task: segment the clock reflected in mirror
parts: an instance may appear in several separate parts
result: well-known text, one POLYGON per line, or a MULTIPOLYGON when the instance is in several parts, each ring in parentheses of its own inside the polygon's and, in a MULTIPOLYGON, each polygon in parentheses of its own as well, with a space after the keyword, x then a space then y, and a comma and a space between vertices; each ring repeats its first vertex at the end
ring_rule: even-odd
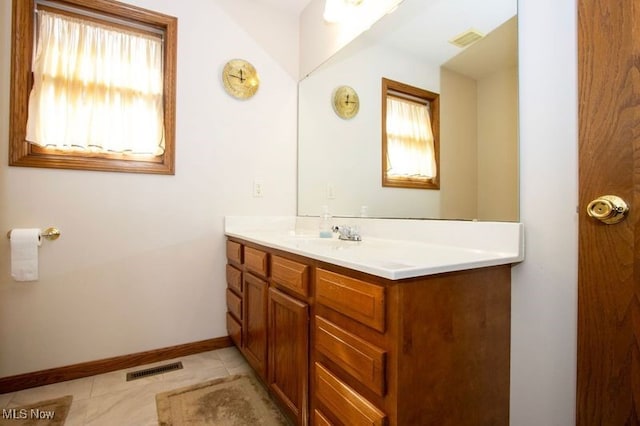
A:
POLYGON ((336 88, 333 93, 332 98, 332 105, 335 112, 341 119, 350 119, 356 116, 359 110, 359 98, 357 92, 350 86, 343 85, 336 88))
POLYGON ((228 94, 237 99, 248 99, 254 96, 259 87, 260 81, 258 74, 254 66, 246 60, 240 59, 232 59, 225 64, 222 73, 222 81, 225 89, 228 94))

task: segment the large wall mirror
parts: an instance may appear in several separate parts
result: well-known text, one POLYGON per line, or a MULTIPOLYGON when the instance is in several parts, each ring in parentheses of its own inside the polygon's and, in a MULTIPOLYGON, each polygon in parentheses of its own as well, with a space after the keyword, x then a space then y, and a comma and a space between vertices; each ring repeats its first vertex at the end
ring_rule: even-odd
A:
POLYGON ((518 221, 518 193, 517 0, 404 0, 395 12, 385 16, 302 80, 299 86, 298 215, 317 216, 326 204, 334 216, 362 216, 385 218, 421 218, 500 221, 518 221), (389 188, 381 186, 381 84, 383 77, 440 94, 440 189, 389 188), (337 86, 351 86, 358 94, 360 107, 356 117, 346 120, 335 115, 330 97, 337 86), (468 35, 470 29, 484 36, 470 45, 460 47, 450 42, 462 35, 468 35))

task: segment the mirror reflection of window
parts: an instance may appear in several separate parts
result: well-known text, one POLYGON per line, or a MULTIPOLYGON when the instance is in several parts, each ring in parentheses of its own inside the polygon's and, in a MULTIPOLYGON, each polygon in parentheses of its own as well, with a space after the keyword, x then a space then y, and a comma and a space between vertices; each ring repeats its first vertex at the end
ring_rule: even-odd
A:
POLYGON ((433 134, 428 103, 422 103, 395 97, 395 95, 387 95, 387 176, 391 179, 401 177, 410 178, 418 180, 429 180, 436 177, 436 167, 433 134))
POLYGON ((438 94, 387 79, 383 79, 383 100, 382 135, 383 157, 382 186, 410 188, 439 189, 438 168, 438 158, 439 98, 438 94))

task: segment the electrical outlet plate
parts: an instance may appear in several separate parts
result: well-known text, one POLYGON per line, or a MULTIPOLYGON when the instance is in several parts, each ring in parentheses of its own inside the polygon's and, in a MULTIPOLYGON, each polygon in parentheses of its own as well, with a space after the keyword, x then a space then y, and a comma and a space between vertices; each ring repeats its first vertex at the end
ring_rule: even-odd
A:
POLYGON ((335 193, 335 188, 333 184, 327 184, 327 199, 334 199, 336 198, 335 193))

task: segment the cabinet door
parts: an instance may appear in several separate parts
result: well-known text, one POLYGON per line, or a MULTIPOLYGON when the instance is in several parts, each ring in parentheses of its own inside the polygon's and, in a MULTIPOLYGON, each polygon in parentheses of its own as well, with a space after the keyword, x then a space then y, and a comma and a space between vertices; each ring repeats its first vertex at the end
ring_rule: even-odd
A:
POLYGON ((243 308, 244 312, 244 337, 243 352, 248 361, 260 376, 265 378, 265 373, 267 350, 267 292, 268 286, 265 281, 256 277, 247 272, 244 276, 244 304, 243 308))
POLYGON ((230 337, 234 343, 238 348, 242 348, 242 327, 239 321, 235 318, 228 311, 226 315, 227 330, 230 337))
POLYGON ((309 305, 293 298, 274 288, 269 288, 269 364, 268 381, 270 388, 288 410, 291 417, 295 419, 297 425, 308 425, 308 384, 309 316, 309 305))

